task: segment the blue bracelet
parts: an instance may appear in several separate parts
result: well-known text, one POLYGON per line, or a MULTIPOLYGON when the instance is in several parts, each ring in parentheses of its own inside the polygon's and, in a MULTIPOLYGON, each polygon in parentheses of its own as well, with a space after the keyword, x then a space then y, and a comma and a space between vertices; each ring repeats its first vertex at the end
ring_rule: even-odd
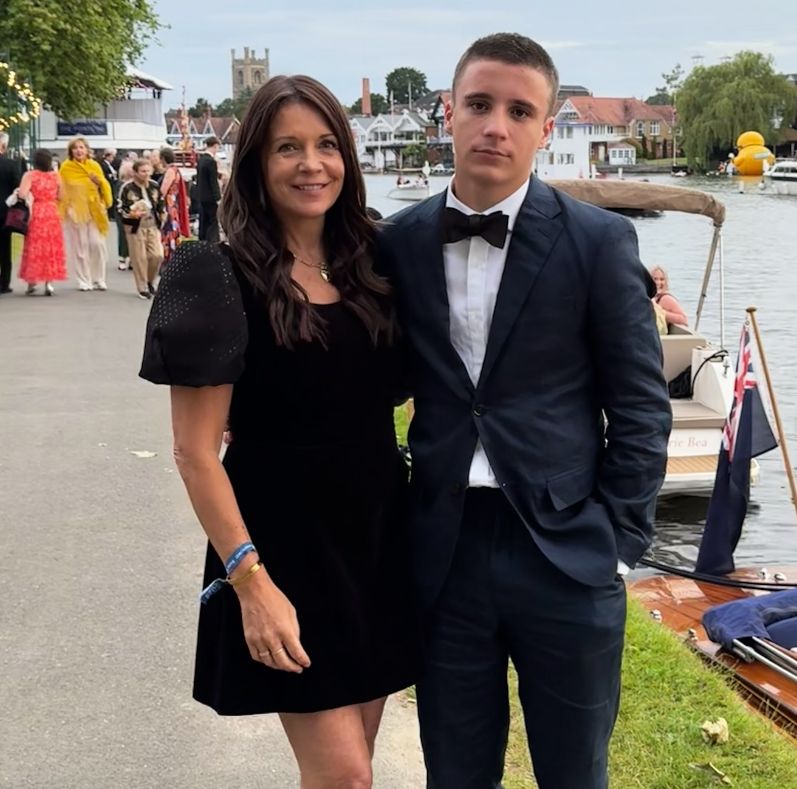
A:
POLYGON ((224 563, 226 572, 228 577, 235 569, 246 555, 256 550, 254 545, 250 542, 246 542, 237 547, 224 563))
POLYGON ((237 567, 246 555, 256 550, 255 546, 250 542, 246 542, 237 547, 225 562, 226 578, 218 578, 212 581, 206 588, 202 590, 200 597, 200 601, 203 605, 226 584, 229 582, 229 576, 237 567))

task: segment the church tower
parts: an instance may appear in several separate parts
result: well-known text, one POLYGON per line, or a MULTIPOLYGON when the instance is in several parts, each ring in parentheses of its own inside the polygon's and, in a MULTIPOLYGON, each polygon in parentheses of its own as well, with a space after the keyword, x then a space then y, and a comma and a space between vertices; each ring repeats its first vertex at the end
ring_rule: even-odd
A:
POLYGON ((269 49, 264 50, 265 58, 257 58, 255 50, 244 47, 244 58, 237 58, 235 49, 231 49, 232 89, 232 97, 237 100, 245 90, 254 92, 269 79, 269 49))

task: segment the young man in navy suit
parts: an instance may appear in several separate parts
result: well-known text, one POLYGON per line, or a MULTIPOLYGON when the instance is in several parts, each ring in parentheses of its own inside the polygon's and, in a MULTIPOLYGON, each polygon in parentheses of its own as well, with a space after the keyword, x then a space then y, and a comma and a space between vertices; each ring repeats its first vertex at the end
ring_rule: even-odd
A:
POLYGON ((531 176, 535 154, 551 134, 559 77, 548 53, 532 40, 516 34, 497 34, 476 41, 459 60, 445 119, 454 141, 456 173, 447 191, 397 215, 380 236, 381 252, 395 285, 399 313, 409 350, 415 413, 410 431, 415 579, 428 624, 427 667, 418 688, 418 705, 429 789, 493 789, 500 787, 508 728, 507 669, 510 658, 516 668, 535 775, 540 789, 606 789, 608 744, 618 709, 626 601, 623 573, 639 559, 651 542, 655 499, 664 475, 671 415, 645 269, 639 259, 635 230, 627 219, 571 199, 531 176))

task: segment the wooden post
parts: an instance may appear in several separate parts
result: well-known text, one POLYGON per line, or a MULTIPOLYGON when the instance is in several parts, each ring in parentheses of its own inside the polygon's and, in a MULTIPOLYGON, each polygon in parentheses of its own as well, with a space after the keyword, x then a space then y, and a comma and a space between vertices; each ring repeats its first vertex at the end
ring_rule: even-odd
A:
POLYGON ((781 448, 791 495, 792 502, 797 513, 797 485, 789 457, 785 433, 782 424, 763 346, 761 340, 758 325, 755 317, 756 307, 748 307, 747 309, 754 332, 764 374, 775 420, 777 433, 781 448))

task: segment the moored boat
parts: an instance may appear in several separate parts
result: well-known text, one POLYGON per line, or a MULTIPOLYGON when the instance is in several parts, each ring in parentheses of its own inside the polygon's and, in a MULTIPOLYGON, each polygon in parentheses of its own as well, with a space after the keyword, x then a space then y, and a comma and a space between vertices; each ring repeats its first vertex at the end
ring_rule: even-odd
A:
POLYGON ((784 159, 777 161, 763 173, 764 183, 765 187, 776 194, 797 196, 797 159, 784 159))
POLYGON ((739 646, 730 651, 710 638, 703 623, 704 614, 715 607, 753 598, 766 599, 764 595, 777 595, 780 590, 797 582, 797 566, 764 569, 760 568, 739 569, 722 579, 702 580, 698 577, 666 575, 643 578, 629 583, 629 592, 660 622, 679 636, 707 662, 729 672, 738 688, 749 703, 791 734, 797 737, 797 675, 782 667, 797 663, 797 653, 764 638, 756 639, 767 644, 756 643, 753 636, 741 637, 739 646), (744 588, 744 583, 751 583, 751 588, 744 588))
MULTIPOLYGON (((715 345, 698 329, 715 259, 722 272, 723 262, 721 236, 726 207, 714 196, 697 190, 640 181, 598 180, 548 181, 553 186, 580 200, 612 210, 626 212, 630 209, 640 212, 685 212, 704 216, 712 221, 713 233, 696 316, 693 327, 669 325, 668 334, 661 337, 665 378, 670 384, 673 426, 669 441, 667 471, 659 497, 682 495, 710 496, 713 488, 723 428, 731 407, 734 377, 724 342, 724 330, 720 326, 720 345, 715 345)), ((721 275, 716 288, 722 315, 724 300, 723 279, 721 275)), ((760 470, 754 459, 751 464, 751 480, 754 484, 760 470)))

